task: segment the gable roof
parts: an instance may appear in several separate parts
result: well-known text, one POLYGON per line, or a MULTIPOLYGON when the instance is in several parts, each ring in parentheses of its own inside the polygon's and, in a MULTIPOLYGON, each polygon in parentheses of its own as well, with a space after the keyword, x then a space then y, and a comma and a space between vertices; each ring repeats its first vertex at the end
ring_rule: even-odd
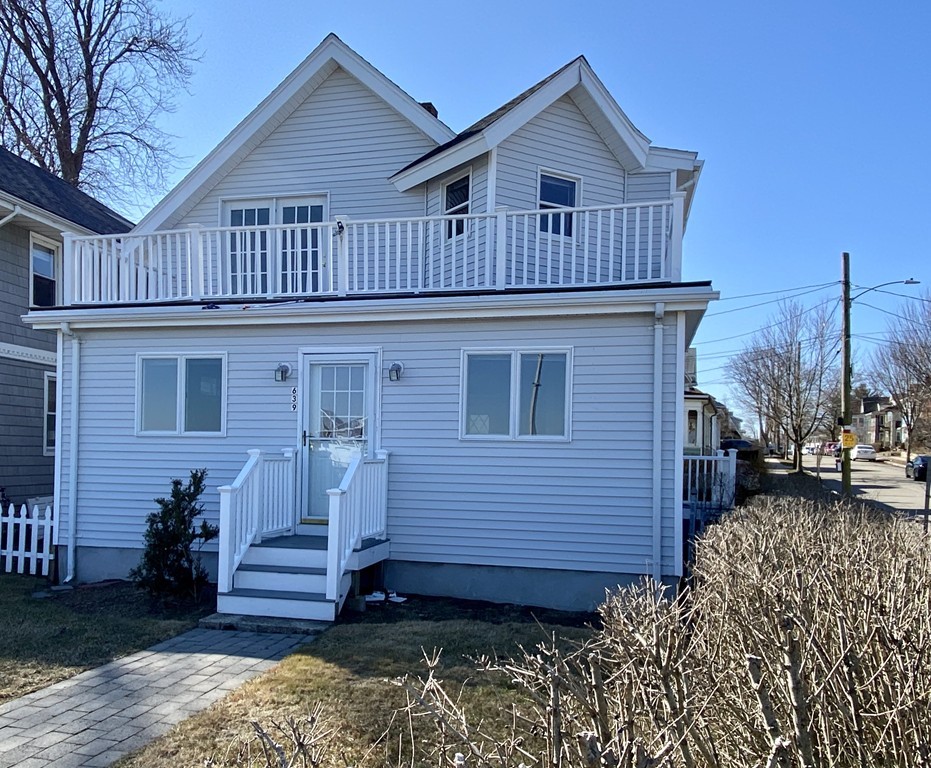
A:
POLYGON ((128 231, 132 227, 132 223, 102 203, 52 174, 0 146, 0 195, 7 194, 14 206, 23 203, 91 232, 102 234, 114 234, 128 231))
POLYGON ((350 74, 375 93, 404 118, 437 144, 449 141, 456 134, 429 111, 344 43, 331 32, 280 85, 270 94, 164 198, 142 220, 136 229, 151 231, 182 215, 194 205, 198 199, 278 126, 338 67, 350 74))
POLYGON ((635 127, 594 73, 584 56, 580 56, 469 127, 449 141, 418 159, 394 175, 391 180, 399 190, 405 191, 478 156, 497 146, 557 100, 570 93, 579 108, 602 137, 621 165, 628 171, 637 171, 647 166, 650 149, 650 140, 635 127))

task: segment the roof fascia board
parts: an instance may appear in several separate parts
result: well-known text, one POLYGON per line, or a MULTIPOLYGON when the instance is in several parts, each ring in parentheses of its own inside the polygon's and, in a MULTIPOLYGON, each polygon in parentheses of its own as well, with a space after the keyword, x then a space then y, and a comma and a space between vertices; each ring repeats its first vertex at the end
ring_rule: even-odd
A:
POLYGON ((561 73, 470 140, 457 145, 402 173, 397 174, 390 179, 400 191, 406 191, 484 153, 499 145, 549 106, 579 85, 588 92, 597 108, 602 112, 620 140, 629 149, 636 166, 627 170, 637 171, 645 167, 651 143, 630 121, 584 59, 580 58, 573 66, 566 67, 561 73))
POLYGON ((134 231, 155 231, 178 210, 184 202, 215 175, 282 109, 331 61, 342 68, 372 90, 429 137, 439 144, 454 138, 454 132, 429 113, 396 85, 353 51, 334 35, 330 34, 256 107, 173 189, 140 221, 134 231))
POLYGON ((463 164, 471 161, 489 151, 490 147, 483 132, 456 145, 445 152, 420 165, 415 166, 400 174, 395 175, 390 179, 399 191, 404 192, 442 175, 463 164))
POLYGON ((655 289, 631 292, 623 297, 594 294, 586 297, 577 293, 503 297, 452 297, 434 302, 418 298, 392 300, 365 300, 335 303, 266 305, 244 312, 240 306, 231 306, 229 310, 203 310, 199 307, 157 307, 132 310, 131 314, 105 309, 80 309, 33 312, 23 316, 23 321, 37 328, 56 329, 65 321, 72 328, 201 327, 228 327, 236 325, 254 325, 367 323, 390 321, 426 321, 454 319, 571 316, 580 315, 654 314, 657 300, 665 302, 667 311, 704 312, 709 302, 718 298, 719 294, 710 287, 655 289))
MULTIPOLYGON (((588 64, 583 60, 580 66, 580 84, 585 87, 598 107, 603 113, 622 141, 626 144, 641 168, 645 167, 650 147, 650 140, 635 127, 588 64)), ((627 170, 639 170, 635 168, 627 170)))
POLYGON ((13 210, 17 205, 20 209, 19 214, 34 221, 62 232, 69 232, 82 235, 90 235, 99 234, 94 231, 55 214, 6 192, 0 192, 0 204, 13 210))
POLYGON ((645 168, 646 171, 657 170, 669 171, 676 170, 692 170, 699 161, 697 153, 693 151, 679 150, 650 146, 645 168))
POLYGON ((550 82, 472 138, 454 146, 422 163, 390 178, 398 190, 403 192, 443 174, 464 163, 472 160, 499 144, 579 83, 579 69, 578 65, 568 67, 550 82))

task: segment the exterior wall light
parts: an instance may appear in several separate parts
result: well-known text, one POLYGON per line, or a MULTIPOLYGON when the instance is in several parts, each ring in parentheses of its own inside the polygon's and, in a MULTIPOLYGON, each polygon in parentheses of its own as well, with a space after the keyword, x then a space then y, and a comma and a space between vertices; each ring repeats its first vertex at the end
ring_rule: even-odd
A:
POLYGON ((285 382, 293 370, 290 365, 286 363, 279 364, 275 370, 274 377, 276 382, 285 382))
POLYGON ((393 362, 388 369, 388 377, 390 381, 395 382, 400 380, 404 367, 403 363, 397 362, 393 362))

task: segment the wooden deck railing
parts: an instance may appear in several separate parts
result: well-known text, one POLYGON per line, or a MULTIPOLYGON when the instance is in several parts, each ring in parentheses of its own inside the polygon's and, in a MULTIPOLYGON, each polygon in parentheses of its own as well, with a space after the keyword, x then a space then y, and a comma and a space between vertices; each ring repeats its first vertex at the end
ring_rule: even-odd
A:
POLYGON ((192 227, 183 230, 106 236, 66 237, 63 281, 65 305, 90 305, 187 300, 213 300, 397 293, 408 294, 445 291, 611 285, 681 280, 681 245, 684 220, 683 195, 679 192, 667 201, 607 206, 521 211, 500 209, 493 213, 450 216, 357 220, 341 217, 322 223, 249 227, 192 227))

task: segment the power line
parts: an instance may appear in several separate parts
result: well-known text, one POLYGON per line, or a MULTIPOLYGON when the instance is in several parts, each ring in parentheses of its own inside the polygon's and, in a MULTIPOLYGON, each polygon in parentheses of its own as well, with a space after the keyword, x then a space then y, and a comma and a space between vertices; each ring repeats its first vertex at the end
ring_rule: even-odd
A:
POLYGON ((764 330, 777 327, 800 317, 805 314, 829 303, 837 303, 841 301, 839 297, 834 299, 827 299, 791 317, 783 319, 769 325, 763 326, 747 332, 727 337, 694 343, 693 346, 697 346, 723 342, 752 335, 764 330))
MULTIPOLYGON (((783 295, 778 298, 745 306, 713 313, 706 313, 704 317, 713 317, 756 308, 794 298, 823 290, 826 287, 835 285, 837 283, 830 283, 809 288, 811 290, 805 290, 789 295, 783 295)), ((779 293, 779 291, 767 292, 768 294, 779 293)), ((767 294, 757 294, 761 296, 767 294)))

